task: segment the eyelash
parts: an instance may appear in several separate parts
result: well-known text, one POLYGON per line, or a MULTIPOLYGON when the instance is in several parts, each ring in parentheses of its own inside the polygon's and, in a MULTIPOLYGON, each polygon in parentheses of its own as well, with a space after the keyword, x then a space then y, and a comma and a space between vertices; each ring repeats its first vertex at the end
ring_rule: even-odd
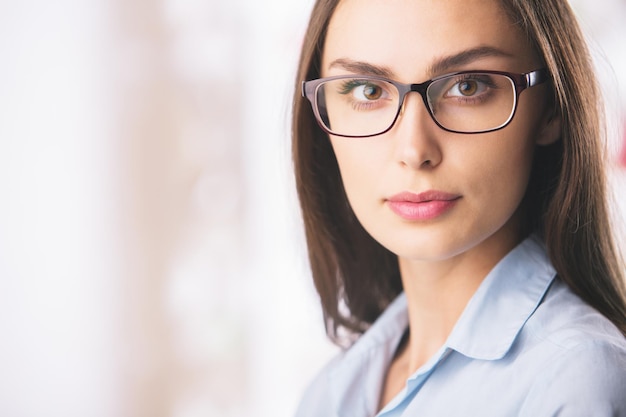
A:
POLYGON ((368 81, 365 80, 361 81, 351 80, 343 83, 341 86, 340 94, 344 95, 348 95, 349 94, 356 88, 370 84, 368 81))

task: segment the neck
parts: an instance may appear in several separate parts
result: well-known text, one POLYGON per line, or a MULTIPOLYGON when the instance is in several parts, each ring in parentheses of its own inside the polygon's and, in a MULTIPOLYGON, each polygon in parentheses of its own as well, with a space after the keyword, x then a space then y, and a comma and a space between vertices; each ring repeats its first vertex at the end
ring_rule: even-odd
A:
POLYGON ((407 376, 412 374, 435 354, 444 344, 467 304, 491 269, 511 250, 520 242, 519 234, 508 234, 504 239, 496 234, 467 251, 443 261, 418 261, 406 259, 399 259, 400 270, 408 307, 410 336, 405 348, 400 353, 408 367, 407 376))

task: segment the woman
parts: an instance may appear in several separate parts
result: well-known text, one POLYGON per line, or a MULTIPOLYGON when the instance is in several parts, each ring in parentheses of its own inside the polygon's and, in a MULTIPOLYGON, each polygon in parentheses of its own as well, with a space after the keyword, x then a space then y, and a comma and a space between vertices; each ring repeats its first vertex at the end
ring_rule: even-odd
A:
POLYGON ((312 274, 321 300, 329 338, 349 348, 331 362, 308 388, 296 416, 451 416, 626 416, 626 290, 607 215, 598 95, 587 50, 568 4, 563 0, 318 0, 313 10, 301 58, 293 120, 293 148, 298 191, 304 218, 312 274))

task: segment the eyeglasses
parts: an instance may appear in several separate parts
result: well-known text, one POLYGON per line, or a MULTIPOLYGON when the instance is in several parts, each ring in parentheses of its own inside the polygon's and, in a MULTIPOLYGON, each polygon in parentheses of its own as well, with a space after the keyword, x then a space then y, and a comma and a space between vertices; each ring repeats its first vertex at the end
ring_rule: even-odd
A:
POLYGON ((420 94, 431 117, 439 127, 449 132, 469 134, 490 132, 503 128, 509 124, 515 114, 520 93, 524 90, 547 81, 549 72, 545 68, 523 74, 496 71, 466 71, 443 75, 419 84, 406 84, 376 76, 357 75, 335 76, 302 82, 302 95, 309 100, 318 123, 325 132, 334 135, 348 137, 368 137, 383 134, 393 127, 401 111, 406 95, 412 91, 420 94))

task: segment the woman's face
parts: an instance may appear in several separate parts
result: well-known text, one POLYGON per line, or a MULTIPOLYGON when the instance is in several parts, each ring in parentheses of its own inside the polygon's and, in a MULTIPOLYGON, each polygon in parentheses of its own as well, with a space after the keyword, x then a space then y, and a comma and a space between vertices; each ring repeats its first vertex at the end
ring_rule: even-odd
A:
MULTIPOLYGON (((558 140, 558 121, 550 120, 547 104, 547 86, 543 84, 526 90, 521 94, 516 115, 508 126, 498 131, 479 134, 461 134, 444 131, 432 120, 419 93, 408 93, 402 111, 393 128, 385 134, 368 138, 330 137, 350 204, 365 229, 384 246, 405 260, 436 261, 452 259, 464 254, 491 254, 494 248, 507 252, 521 239, 519 207, 527 186, 535 146, 558 140)), ((519 30, 511 24, 496 0, 341 0, 330 22, 322 58, 322 77, 384 71, 392 79, 405 83, 420 83, 443 74, 466 70, 496 70, 522 74, 541 68, 542 63, 519 30)))

